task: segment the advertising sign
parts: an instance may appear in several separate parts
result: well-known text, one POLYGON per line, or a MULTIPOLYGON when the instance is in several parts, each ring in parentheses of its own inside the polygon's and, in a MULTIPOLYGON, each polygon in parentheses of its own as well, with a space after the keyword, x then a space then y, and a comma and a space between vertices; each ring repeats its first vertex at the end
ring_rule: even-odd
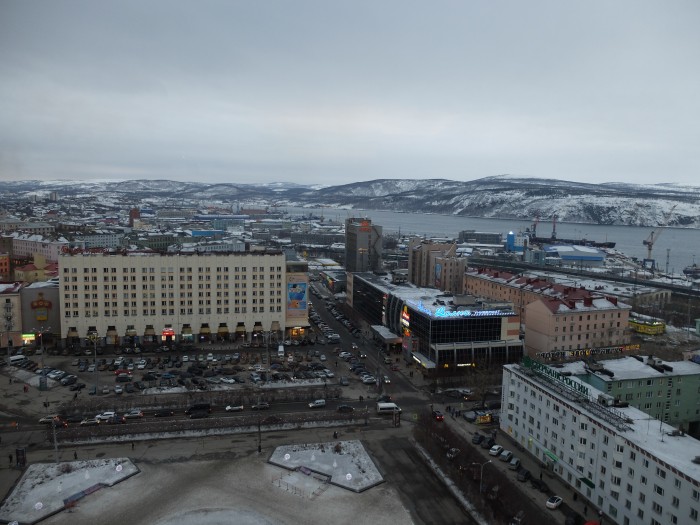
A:
POLYGON ((287 277, 286 298, 286 306, 287 310, 286 315, 287 319, 301 319, 307 317, 308 297, 308 284, 303 276, 298 276, 292 275, 287 277))

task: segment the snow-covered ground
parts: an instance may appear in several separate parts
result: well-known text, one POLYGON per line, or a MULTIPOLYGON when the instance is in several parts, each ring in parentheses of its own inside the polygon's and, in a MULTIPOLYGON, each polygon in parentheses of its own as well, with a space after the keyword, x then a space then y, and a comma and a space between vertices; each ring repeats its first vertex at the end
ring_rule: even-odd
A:
POLYGON ((214 525, 233 523, 238 525, 305 524, 343 524, 371 523, 375 525, 412 524, 410 514, 402 504, 397 490, 383 482, 383 478, 360 442, 351 440, 323 443, 301 444, 277 447, 267 463, 265 457, 254 454, 225 459, 184 461, 146 462, 137 468, 125 458, 31 465, 0 510, 0 520, 30 523, 43 519, 43 524, 100 525, 146 524, 167 525, 214 525), (108 486, 84 496, 71 508, 62 511, 65 500, 82 491, 89 491, 100 482, 108 486))

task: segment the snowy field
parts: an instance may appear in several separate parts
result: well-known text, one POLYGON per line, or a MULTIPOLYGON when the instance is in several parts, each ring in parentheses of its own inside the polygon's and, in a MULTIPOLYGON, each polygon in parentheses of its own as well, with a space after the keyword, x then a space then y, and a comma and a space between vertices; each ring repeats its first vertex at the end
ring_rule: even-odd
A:
POLYGON ((340 441, 340 452, 335 449, 336 442, 278 447, 274 453, 288 468, 268 464, 267 457, 252 454, 233 459, 197 461, 169 461, 139 464, 139 469, 123 458, 69 463, 33 465, 0 510, 0 520, 30 523, 46 517, 41 524, 102 525, 144 524, 167 525, 214 525, 235 523, 239 525, 310 524, 342 524, 372 523, 378 525, 409 524, 413 523, 396 490, 382 481, 382 477, 360 443, 355 441, 340 441), (99 483, 111 485, 84 496, 73 507, 51 515, 64 506, 62 501, 77 492, 86 490, 99 483), (348 484, 345 489, 329 481, 329 477, 348 484), (60 473, 64 464, 71 464, 71 473, 60 473), (288 470, 309 463, 309 469, 288 470))

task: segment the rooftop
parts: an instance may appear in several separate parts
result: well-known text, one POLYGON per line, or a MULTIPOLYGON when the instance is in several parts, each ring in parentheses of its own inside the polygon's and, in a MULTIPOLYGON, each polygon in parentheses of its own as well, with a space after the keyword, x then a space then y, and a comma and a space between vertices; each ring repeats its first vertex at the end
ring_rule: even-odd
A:
POLYGON ((410 283, 393 284, 391 274, 382 275, 366 272, 355 274, 355 278, 360 278, 372 284, 378 289, 401 299, 423 313, 435 318, 485 316, 510 316, 514 315, 511 303, 482 301, 472 296, 456 296, 434 288, 428 288, 418 287, 410 283))
POLYGON ((570 362, 556 367, 561 373, 570 373, 575 376, 594 374, 603 381, 609 382, 634 379, 644 379, 688 375, 700 375, 700 365, 691 361, 666 361, 650 356, 626 356, 618 359, 610 359, 596 362, 607 371, 612 372, 613 376, 598 372, 590 367, 583 361, 570 362))

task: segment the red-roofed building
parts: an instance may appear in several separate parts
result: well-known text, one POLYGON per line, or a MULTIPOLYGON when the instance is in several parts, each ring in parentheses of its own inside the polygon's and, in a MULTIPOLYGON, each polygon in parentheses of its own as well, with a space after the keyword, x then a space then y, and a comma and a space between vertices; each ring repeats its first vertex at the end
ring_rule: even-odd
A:
POLYGON ((570 353, 579 350, 598 349, 629 344, 630 336, 627 329, 630 306, 619 302, 616 298, 604 296, 581 289, 575 289, 569 294, 562 297, 543 297, 525 306, 527 321, 525 325, 525 355, 550 354, 549 359, 572 357, 570 353))
POLYGON ((526 355, 549 354, 565 357, 574 351, 623 345, 629 343, 628 322, 630 306, 600 292, 554 283, 544 278, 528 277, 491 269, 470 269, 465 274, 465 292, 492 300, 501 300, 513 303, 515 312, 520 315, 521 322, 524 327, 526 355))

